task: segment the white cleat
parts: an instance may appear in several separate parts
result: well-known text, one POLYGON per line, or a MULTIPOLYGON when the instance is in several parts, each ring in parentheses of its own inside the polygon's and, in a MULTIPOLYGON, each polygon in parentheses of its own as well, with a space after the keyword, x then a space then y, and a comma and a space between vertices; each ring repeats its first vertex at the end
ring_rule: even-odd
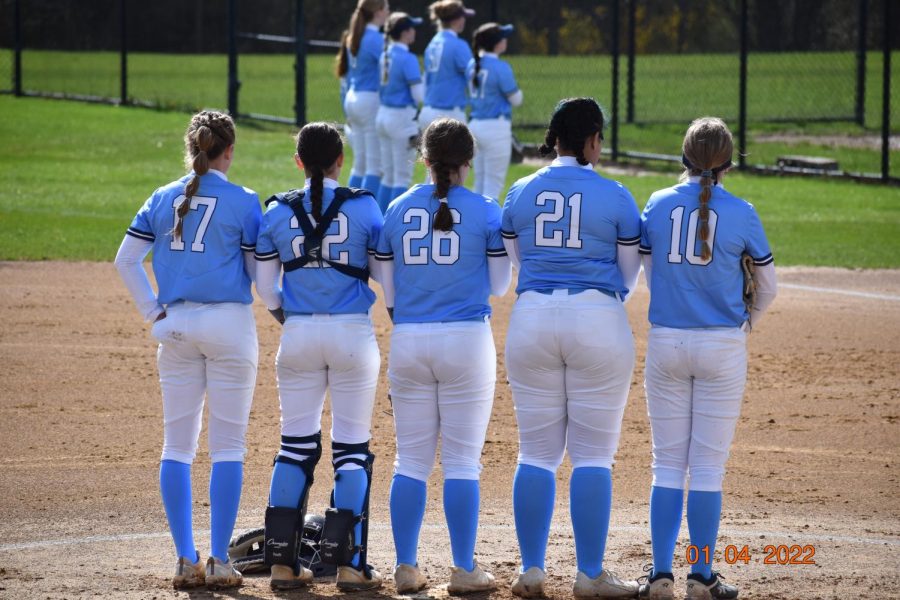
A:
POLYGON ((237 587, 242 584, 242 575, 235 569, 230 561, 223 562, 211 555, 206 564, 206 571, 205 578, 207 588, 213 590, 237 587))
POLYGON ((520 572, 512 585, 511 591, 516 596, 523 598, 544 598, 544 592, 545 572, 538 567, 534 566, 524 572, 520 572))
POLYGON ((578 599, 601 598, 633 598, 637 596, 639 588, 637 581, 620 579, 616 574, 611 571, 604 569, 598 576, 592 579, 582 572, 578 572, 573 588, 573 595, 578 599))
POLYGON ((383 577, 378 571, 369 567, 368 574, 363 570, 358 570, 349 566, 339 566, 337 570, 336 583, 339 590, 346 591, 361 591, 377 589, 381 587, 383 583, 383 577))
POLYGON ((417 566, 406 564, 400 564, 395 567, 393 574, 396 588, 398 594, 413 594, 422 590, 427 586, 427 579, 417 566))
POLYGON ((205 585, 205 572, 203 563, 198 558, 195 563, 184 557, 180 557, 177 562, 172 582, 175 589, 186 589, 193 588, 205 585))
POLYGON ((313 582, 313 572, 301 565, 298 565, 299 571, 296 575, 294 569, 289 566, 276 564, 271 566, 271 571, 270 586, 272 590, 288 590, 302 588, 313 582))
POLYGON ((492 574, 481 569, 476 560, 473 569, 468 571, 460 567, 451 567, 451 575, 449 584, 447 590, 449 594, 458 595, 491 590, 496 588, 496 581, 492 574))

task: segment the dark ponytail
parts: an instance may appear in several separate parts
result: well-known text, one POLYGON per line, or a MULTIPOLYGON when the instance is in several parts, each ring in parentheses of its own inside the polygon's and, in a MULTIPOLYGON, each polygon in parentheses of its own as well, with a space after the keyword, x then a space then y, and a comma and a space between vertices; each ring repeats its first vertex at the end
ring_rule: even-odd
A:
POLYGON ((296 151, 310 179, 310 199, 312 207, 312 215, 317 222, 321 219, 324 188, 324 180, 325 172, 331 168, 343 151, 343 143, 337 129, 328 123, 320 122, 306 124, 298 133, 296 151))
POLYGON ((479 37, 477 33, 476 33, 473 39, 473 55, 475 63, 475 67, 473 79, 472 83, 474 88, 480 88, 479 74, 481 69, 481 59, 478 45, 479 37))
POLYGON ((552 153, 555 148, 573 153, 581 166, 590 164, 584 156, 584 145, 586 140, 599 132, 601 141, 603 137, 604 116, 601 109, 593 98, 573 98, 563 100, 558 103, 555 109, 545 135, 545 139, 539 150, 542 156, 546 156, 552 153))
POLYGON ((346 54, 348 50, 353 56, 357 57, 366 26, 374 17, 376 12, 383 9, 385 5, 385 0, 359 0, 349 22, 349 28, 342 33, 339 51, 336 56, 337 64, 336 73, 338 77, 344 77, 349 70, 349 61, 346 54))
POLYGON ((180 239, 183 233, 183 222, 190 209, 191 199, 199 191, 200 177, 208 173, 210 160, 215 160, 230 146, 234 144, 235 138, 234 123, 229 115, 215 111, 202 111, 193 116, 185 135, 185 166, 193 171, 194 175, 186 185, 184 192, 185 198, 177 207, 175 225, 171 233, 175 238, 180 239))
POLYGON ((424 132, 422 138, 422 154, 424 159, 428 161, 435 183, 434 197, 439 201, 439 206, 434 218, 433 225, 434 230, 450 231, 453 226, 453 219, 449 206, 448 197, 452 183, 452 177, 454 173, 458 174, 460 168, 470 162, 474 155, 474 139, 464 123, 450 118, 441 118, 431 123, 424 132))
POLYGON ((497 23, 490 22, 482 25, 473 33, 472 48, 475 65, 473 84, 474 88, 480 88, 479 74, 481 69, 481 63, 480 51, 492 52, 498 43, 504 39, 501 26, 497 23))

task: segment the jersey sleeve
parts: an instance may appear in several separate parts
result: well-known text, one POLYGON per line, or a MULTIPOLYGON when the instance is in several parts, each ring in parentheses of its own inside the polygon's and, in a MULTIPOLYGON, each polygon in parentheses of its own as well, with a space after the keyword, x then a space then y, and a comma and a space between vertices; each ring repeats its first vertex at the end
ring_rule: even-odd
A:
POLYGON ((373 32, 373 34, 365 36, 364 40, 365 42, 360 49, 360 53, 365 52, 371 57, 374 62, 378 63, 383 50, 383 38, 382 34, 373 32))
POLYGON ((135 216, 131 224, 127 230, 126 234, 141 240, 155 242, 155 234, 152 227, 151 212, 154 204, 154 200, 158 192, 158 190, 146 200, 135 216))
POLYGON ((515 230, 513 224, 513 211, 518 190, 518 186, 514 184, 510 189, 507 195, 502 209, 501 220, 501 228, 500 232, 503 239, 516 239, 518 235, 515 230))
POLYGON ((419 68, 418 60, 411 53, 406 56, 403 67, 403 72, 406 83, 411 86, 422 82, 422 78, 419 68))
POLYGON ((485 202, 486 216, 486 236, 487 240, 486 251, 488 257, 502 257, 508 255, 503 244, 501 232, 501 225, 502 215, 501 208, 491 199, 485 202))
POLYGON ((745 247, 747 251, 753 259, 756 266, 764 266, 773 262, 774 258, 761 222, 757 213, 751 204, 749 212, 749 221, 747 229, 747 237, 745 241, 745 247))
POLYGON ((255 251, 258 239, 262 218, 262 212, 258 197, 254 192, 250 197, 251 205, 244 218, 242 227, 241 250, 248 252, 255 251))
POLYGON ((366 224, 368 241, 367 242, 367 251, 370 256, 376 255, 380 239, 384 225, 384 218, 378 205, 374 197, 368 195, 365 196, 366 202, 366 215, 367 219, 366 224))
POLYGON ((500 62, 501 66, 498 73, 498 84, 501 92, 505 97, 516 93, 519 89, 512 70, 511 66, 504 62, 500 62))
POLYGON ((260 261, 267 261, 279 258, 279 253, 275 245, 272 229, 273 225, 273 210, 270 209, 262 218, 255 250, 255 258, 260 261))
POLYGON ((637 246, 641 240, 641 221, 635 200, 629 191, 623 185, 620 189, 620 203, 617 227, 617 244, 624 246, 637 246))
POLYGON ((394 255, 390 240, 390 235, 394 212, 390 206, 385 214, 382 228, 379 234, 375 249, 375 259, 382 261, 390 261, 394 259, 394 255))
POLYGON ((470 46, 461 40, 460 39, 454 56, 454 67, 456 71, 464 75, 469 62, 473 57, 470 46))

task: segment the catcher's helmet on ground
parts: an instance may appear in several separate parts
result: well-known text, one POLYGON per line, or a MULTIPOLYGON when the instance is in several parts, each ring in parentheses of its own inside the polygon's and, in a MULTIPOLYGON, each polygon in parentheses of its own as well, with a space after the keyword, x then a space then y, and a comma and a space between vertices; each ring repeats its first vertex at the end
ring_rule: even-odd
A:
MULTIPOLYGON (((263 573, 270 571, 264 560, 265 528, 256 528, 236 536, 231 540, 228 550, 229 558, 236 569, 243 574, 263 573)), ((312 570, 315 577, 333 576, 336 572, 336 566, 322 563, 320 553, 320 542, 325 519, 320 515, 308 514, 305 518, 301 539, 300 554, 300 561, 303 566, 312 570)))

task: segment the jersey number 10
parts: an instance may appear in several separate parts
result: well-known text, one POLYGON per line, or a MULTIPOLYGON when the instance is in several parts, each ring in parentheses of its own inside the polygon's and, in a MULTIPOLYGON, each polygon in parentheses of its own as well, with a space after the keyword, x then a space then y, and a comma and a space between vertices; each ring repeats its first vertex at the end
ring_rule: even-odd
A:
POLYGON ((709 230, 707 242, 710 248, 710 256, 706 260, 696 254, 698 226, 700 208, 695 209, 689 214, 688 227, 684 252, 682 253, 681 236, 685 207, 679 206, 674 208, 670 214, 670 219, 672 223, 672 230, 670 251, 667 258, 669 263, 681 264, 685 258, 689 264, 701 266, 707 265, 712 261, 717 222, 718 217, 715 211, 709 210, 708 226, 709 230))

